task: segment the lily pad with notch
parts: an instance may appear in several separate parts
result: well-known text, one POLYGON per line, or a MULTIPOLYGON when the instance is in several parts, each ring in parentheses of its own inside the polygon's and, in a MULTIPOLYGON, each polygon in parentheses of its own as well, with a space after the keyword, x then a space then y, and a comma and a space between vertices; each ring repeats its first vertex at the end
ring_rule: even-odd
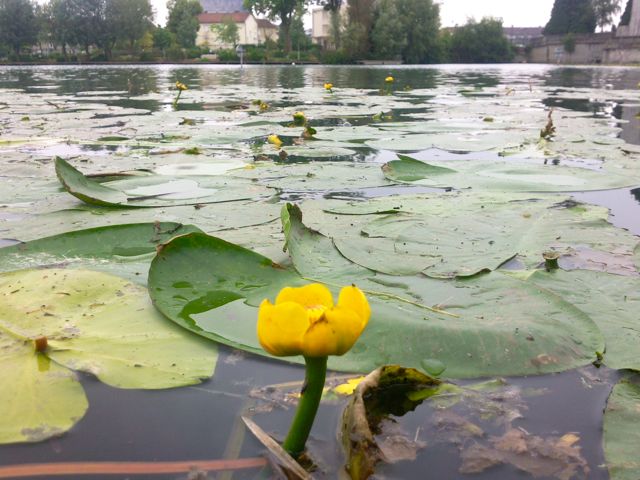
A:
POLYGON ((39 441, 65 432, 81 419, 87 408, 87 400, 73 370, 90 373, 106 384, 120 388, 162 389, 195 384, 212 375, 217 357, 215 346, 165 321, 151 305, 145 288, 125 279, 95 271, 52 268, 4 273, 0 275, 0 357, 0 404, 4 412, 11 412, 0 419, 0 443, 39 441))
POLYGON ((160 207, 263 199, 272 196, 272 190, 238 178, 217 176, 200 177, 196 180, 192 177, 184 177, 144 176, 115 181, 100 183, 84 175, 59 156, 55 160, 57 176, 67 192, 87 203, 101 206, 125 208, 160 207))

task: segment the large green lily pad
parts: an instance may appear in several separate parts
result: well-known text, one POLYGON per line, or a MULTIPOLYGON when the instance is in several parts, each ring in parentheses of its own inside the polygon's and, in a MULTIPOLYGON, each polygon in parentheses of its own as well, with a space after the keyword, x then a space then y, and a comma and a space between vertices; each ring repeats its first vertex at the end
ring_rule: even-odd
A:
POLYGON ((631 275, 637 274, 633 253, 640 239, 609 224, 607 209, 578 203, 564 196, 538 196, 519 194, 458 192, 439 195, 402 196, 373 199, 365 202, 350 202, 322 201, 306 203, 303 208, 307 224, 330 238, 343 256, 368 269, 393 275, 424 273, 433 277, 469 276, 485 270, 494 270, 515 256, 529 268, 540 264, 544 251, 553 250, 561 255, 568 268, 584 268, 631 275))
POLYGON ((132 208, 139 207, 154 207, 201 204, 264 198, 270 196, 269 189, 232 177, 210 176, 201 178, 183 177, 143 176, 103 183, 88 178, 60 157, 56 157, 55 161, 58 178, 67 192, 87 203, 103 206, 132 208))
MULTIPOLYGON (((331 357, 330 366, 335 369, 366 372, 384 363, 399 363, 419 368, 423 359, 438 359, 446 365, 448 376, 469 377, 544 373, 572 368, 594 360, 596 351, 602 348, 602 337, 591 319, 571 304, 539 287, 499 273, 495 273, 463 281, 443 281, 420 277, 394 277, 378 275, 367 280, 358 279, 358 284, 369 296, 373 313, 369 325, 351 352, 342 357, 331 357)), ((269 259, 216 238, 198 232, 176 238, 162 247, 152 263, 149 274, 150 295, 158 309, 175 322, 196 333, 225 344, 263 355, 256 337, 257 304, 264 298, 272 299, 284 285, 300 285, 307 281, 296 272, 275 264, 269 259)), ((344 278, 332 275, 331 288, 346 285, 353 281, 346 273, 344 278)), ((316 276, 310 267, 304 274, 317 278, 327 274, 326 268, 319 268, 316 276)), ((306 242, 310 239, 302 237, 295 242, 306 242)))
POLYGON ((640 476, 640 458, 638 454, 638 445, 640 445, 640 431, 638 427, 640 420, 640 376, 636 374, 630 374, 621 380, 613 389, 608 401, 604 416, 604 448, 607 466, 611 480, 637 480, 640 476))
POLYGON ((217 356, 215 346, 170 324, 152 307, 145 288, 121 278, 95 271, 62 269, 43 269, 12 272, 0 275, 0 309, 1 379, 0 404, 5 413, 0 420, 0 442, 37 441, 66 431, 81 418, 88 405, 82 389, 68 369, 90 373, 113 387, 155 389, 176 387, 198 383, 213 374, 217 356), (40 345, 41 354, 35 351, 35 344, 40 345))
POLYGON ((44 266, 60 266, 75 265, 90 266, 94 269, 112 270, 119 275, 127 273, 143 281, 145 277, 140 275, 156 250, 157 246, 175 236, 199 230, 198 228, 170 222, 158 222, 101 227, 69 232, 7 247, 0 249, 0 271, 9 271, 44 266))

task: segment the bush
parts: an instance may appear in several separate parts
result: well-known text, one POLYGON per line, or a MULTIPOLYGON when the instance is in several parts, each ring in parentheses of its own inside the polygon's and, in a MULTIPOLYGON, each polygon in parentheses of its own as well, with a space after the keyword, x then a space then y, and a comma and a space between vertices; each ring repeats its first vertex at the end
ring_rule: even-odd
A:
POLYGON ((328 64, 346 64, 353 63, 353 59, 350 54, 345 51, 341 49, 336 51, 327 51, 322 54, 321 59, 323 63, 328 64))
POLYGON ((264 62, 266 59, 266 49, 262 46, 251 46, 246 49, 245 55, 245 59, 249 62, 264 62))
POLYGON ((203 52, 202 51, 199 47, 195 47, 188 49, 186 53, 186 57, 189 59, 195 59, 200 57, 203 52))
POLYGON ((234 49, 222 49, 217 52, 218 58, 220 62, 234 62, 239 61, 239 58, 234 49))
POLYGON ((566 52, 570 54, 571 54, 575 52, 576 44, 576 40, 573 34, 569 33, 564 36, 563 41, 563 47, 565 51, 566 52))
POLYGON ((166 50, 166 55, 168 59, 173 60, 184 60, 185 58, 185 54, 183 50, 183 49, 178 46, 174 45, 175 46, 172 46, 166 50))
POLYGON ((144 50, 146 51, 142 51, 139 57, 139 61, 144 62, 148 62, 153 61, 155 60, 155 56, 153 52, 148 50, 144 50))

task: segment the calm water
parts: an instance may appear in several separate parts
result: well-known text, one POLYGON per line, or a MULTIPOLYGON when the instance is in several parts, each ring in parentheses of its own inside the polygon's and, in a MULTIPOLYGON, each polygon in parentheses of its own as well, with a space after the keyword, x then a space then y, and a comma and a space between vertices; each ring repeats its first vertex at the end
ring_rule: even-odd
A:
MULTIPOLYGON (((238 416, 252 408, 249 392, 254 388, 301 379, 303 372, 300 367, 267 361, 223 348, 215 377, 201 385, 168 391, 133 391, 112 389, 87 376, 82 379, 90 404, 87 415, 72 431, 59 438, 37 444, 0 447, 0 465, 41 462, 86 461, 152 461, 214 459, 237 456, 254 457, 263 453, 263 447, 238 424, 238 416), (234 453, 231 439, 239 439, 239 446, 234 453)), ((340 67, 192 67, 177 66, 103 67, 0 67, 0 89, 15 89, 34 94, 91 95, 91 102, 156 111, 166 108, 166 103, 158 100, 129 98, 157 91, 178 79, 196 90, 237 83, 266 89, 275 88, 295 89, 329 82, 344 87, 376 89, 390 72, 390 68, 340 67)), ((445 66, 434 68, 392 67, 398 83, 418 88, 439 88, 446 86, 468 87, 536 84, 552 89, 555 94, 544 100, 545 105, 626 121, 620 136, 629 143, 640 144, 640 127, 632 121, 640 111, 636 96, 621 101, 608 99, 607 91, 636 90, 640 77, 640 68, 559 68, 551 66, 510 65, 506 66, 445 66), (562 92, 571 92, 577 89, 601 89, 596 101, 586 93, 584 98, 563 98, 562 92)), ((601 443, 602 414, 611 383, 616 380, 616 372, 586 366, 583 370, 542 377, 507 379, 508 384, 523 391, 536 391, 535 395, 526 396, 526 409, 514 425, 531 433, 544 436, 578 432, 591 472, 588 478, 607 479, 601 443)), ((432 411, 426 406, 404 417, 401 422, 405 430, 426 432, 421 438, 428 447, 420 451, 416 462, 404 462, 380 468, 383 478, 425 478, 442 479, 465 478, 458 473, 460 459, 456 446, 434 442, 435 432, 428 419, 432 411)), ((640 188, 575 194, 576 198, 611 208, 611 222, 640 235, 640 189, 640 188)), ((322 406, 310 446, 330 466, 341 461, 333 439, 343 403, 322 406)), ((255 414, 255 420, 270 433, 280 437, 285 431, 292 411, 277 407, 270 414, 255 414)), ((471 477, 481 479, 530 478, 511 467, 501 466, 471 477)), ((363 198, 398 193, 398 189, 379 188, 357 192, 329 192, 329 197, 359 196, 363 198)), ((184 102, 180 108, 198 110, 223 108, 219 105, 184 102)), ((235 474, 233 478, 266 478, 269 474, 254 470, 235 474)), ((363 152, 362 161, 384 159, 379 152, 363 152)), ((297 199, 294 191, 282 195, 282 200, 297 199)), ((177 475, 156 478, 186 478, 186 474, 181 477, 177 475)))

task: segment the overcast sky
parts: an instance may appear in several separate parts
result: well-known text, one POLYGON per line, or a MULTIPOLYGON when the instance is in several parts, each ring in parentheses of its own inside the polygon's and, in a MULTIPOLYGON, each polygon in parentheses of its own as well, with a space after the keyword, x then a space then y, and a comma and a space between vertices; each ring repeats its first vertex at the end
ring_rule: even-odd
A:
MULTIPOLYGON (((554 0, 537 0, 533 1, 517 0, 437 0, 441 5, 441 22, 443 26, 463 25, 468 17, 473 17, 478 20, 485 16, 501 17, 505 26, 531 27, 536 26, 544 26, 549 19, 554 0)), ((166 0, 151 0, 159 22, 163 23, 166 16, 166 0)))

